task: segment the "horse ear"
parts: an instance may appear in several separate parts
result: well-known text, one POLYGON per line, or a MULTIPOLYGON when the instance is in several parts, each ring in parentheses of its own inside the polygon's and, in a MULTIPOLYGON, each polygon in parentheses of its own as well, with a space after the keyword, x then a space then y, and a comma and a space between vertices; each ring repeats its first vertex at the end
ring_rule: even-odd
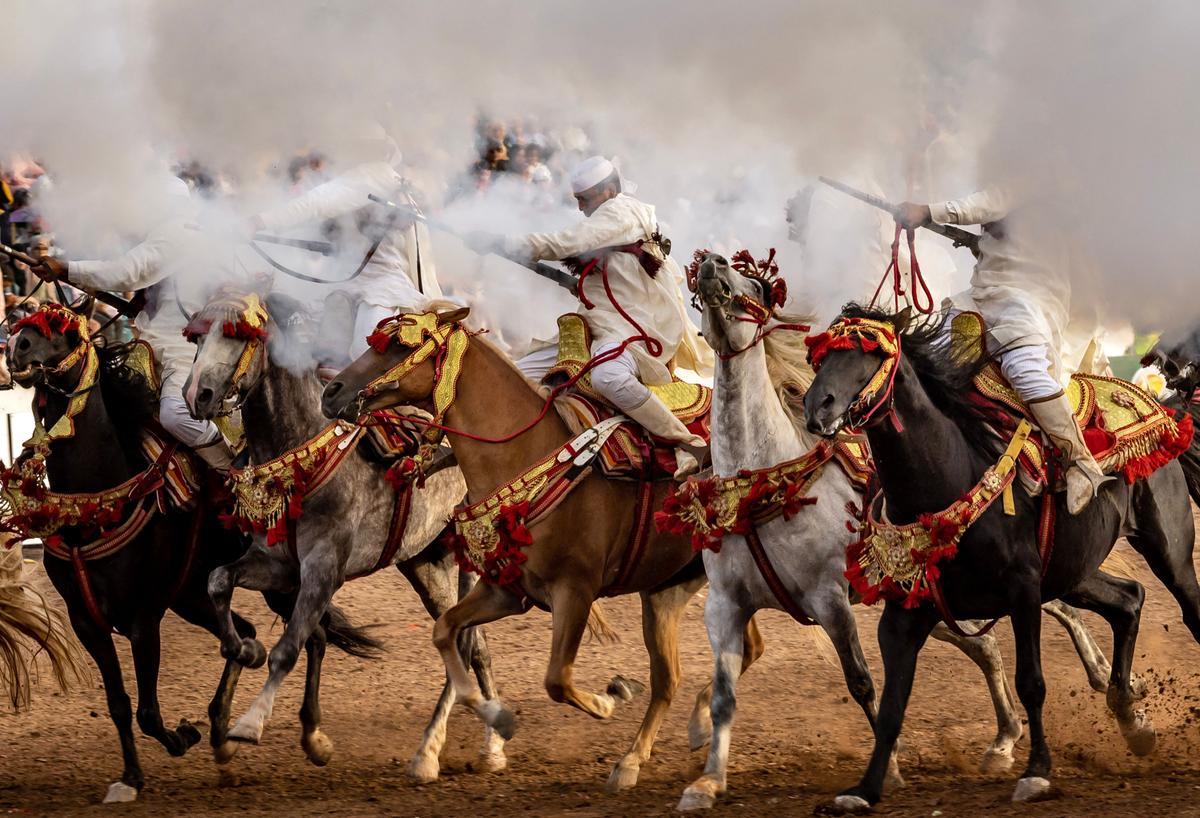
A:
POLYGON ((437 321, 438 325, 442 325, 460 322, 466 319, 470 312, 470 307, 461 307, 456 309, 437 312, 437 321))
POLYGON ((907 306, 895 316, 894 321, 897 333, 903 333, 913 319, 913 310, 911 306, 907 306))

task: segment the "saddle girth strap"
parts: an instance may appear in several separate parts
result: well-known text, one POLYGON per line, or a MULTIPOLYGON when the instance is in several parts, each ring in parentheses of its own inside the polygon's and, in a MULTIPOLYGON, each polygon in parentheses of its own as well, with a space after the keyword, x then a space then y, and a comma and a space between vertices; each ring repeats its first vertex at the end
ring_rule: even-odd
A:
POLYGON ((615 596, 627 593, 626 589, 643 557, 649 538, 650 524, 652 519, 653 483, 644 477, 638 484, 638 499, 634 508, 634 524, 620 564, 615 582, 601 592, 605 596, 615 596))
POLYGON ((772 564, 760 539, 756 525, 750 521, 743 537, 761 575, 783 610, 799 623, 803 625, 817 625, 799 606, 782 581, 772 564))
POLYGON ((392 564, 401 546, 411 512, 414 489, 410 483, 398 491, 391 518, 385 543, 375 564, 368 570, 351 575, 346 579, 351 580, 370 575, 392 564))

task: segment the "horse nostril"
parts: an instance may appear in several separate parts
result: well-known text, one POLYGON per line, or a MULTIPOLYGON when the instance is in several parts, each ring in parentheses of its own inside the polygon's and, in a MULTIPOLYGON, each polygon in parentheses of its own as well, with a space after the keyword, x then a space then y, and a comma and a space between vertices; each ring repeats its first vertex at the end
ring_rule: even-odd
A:
POLYGON ((197 394, 197 405, 203 407, 211 406, 214 396, 214 391, 210 388, 206 387, 199 390, 197 394))
POLYGON ((17 339, 16 349, 21 352, 27 352, 31 348, 32 344, 30 340, 26 337, 22 337, 17 339))
POLYGON ((827 394, 820 404, 820 408, 826 409, 831 408, 833 404, 835 399, 832 394, 827 394))
POLYGON ((335 380, 326 385, 325 390, 325 398, 332 398, 339 394, 344 385, 342 382, 335 380))

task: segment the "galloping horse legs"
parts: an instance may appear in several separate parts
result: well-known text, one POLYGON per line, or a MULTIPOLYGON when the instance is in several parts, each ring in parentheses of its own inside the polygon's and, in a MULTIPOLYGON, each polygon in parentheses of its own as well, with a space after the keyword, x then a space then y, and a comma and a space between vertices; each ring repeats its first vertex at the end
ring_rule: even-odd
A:
POLYGON ((438 619, 433 628, 433 641, 444 663, 456 696, 504 739, 509 740, 515 731, 514 715, 497 699, 485 699, 463 661, 459 638, 464 629, 492 622, 514 614, 524 613, 527 607, 514 595, 496 586, 479 581, 466 596, 438 619))
POLYGON ((161 651, 160 623, 161 617, 156 610, 143 614, 132 623, 130 639, 138 692, 137 721, 142 732, 160 742, 172 756, 181 756, 202 738, 199 731, 186 721, 182 721, 176 730, 166 730, 161 716, 157 688, 161 651))
POLYGON ((1143 711, 1134 710, 1134 705, 1139 697, 1133 689, 1131 668, 1145 591, 1139 583, 1098 572, 1078 587, 1064 599, 1099 614, 1112 626, 1114 642, 1112 669, 1107 691, 1108 706, 1115 716, 1128 748, 1136 755, 1143 756, 1152 752, 1156 741, 1155 731, 1143 711))
POLYGON ((567 703, 600 720, 610 717, 617 703, 631 698, 629 682, 615 677, 604 694, 597 694, 578 689, 573 682, 573 667, 587 624, 595 594, 592 589, 579 583, 561 581, 551 586, 549 594, 552 619, 552 634, 551 653, 544 681, 545 690, 553 701, 567 703))
POLYGON ((647 709, 631 748, 615 766, 607 782, 609 792, 616 792, 636 785, 641 764, 649 760, 655 739, 678 686, 680 675, 678 641, 679 623, 687 603, 705 583, 703 576, 653 592, 642 592, 642 620, 644 641, 650 660, 651 694, 647 709))
POLYGON ((736 706, 736 685, 742 670, 744 658, 744 635, 753 613, 714 586, 709 591, 705 606, 705 622, 714 659, 711 702, 712 731, 708 756, 703 774, 686 789, 678 806, 679 811, 687 811, 711 808, 717 798, 726 788, 726 774, 732 722, 736 706))
POLYGON ((120 780, 110 785, 105 802, 124 802, 133 801, 144 784, 144 775, 140 766, 132 725, 133 715, 131 701, 126 691, 118 658, 111 634, 95 623, 80 601, 68 608, 73 629, 83 645, 98 666, 105 692, 109 714, 118 733, 123 757, 123 772, 120 780))
POLYGON ((272 712, 275 697, 283 680, 294 667, 301 649, 312 635, 326 613, 328 605, 334 593, 340 585, 336 551, 330 544, 322 542, 316 545, 303 559, 300 566, 300 587, 291 617, 287 622, 282 636, 270 652, 268 663, 269 675, 261 691, 250 707, 229 732, 230 739, 255 743, 259 741, 264 727, 272 712))
POLYGON ((932 607, 905 609, 898 602, 887 602, 880 620, 878 635, 884 667, 885 677, 875 729, 874 747, 867 769, 858 785, 842 793, 835 801, 843 810, 858 811, 880 800, 885 780, 900 732, 913 684, 918 655, 938 619, 932 607))
POLYGON ((232 596, 235 586, 260 591, 290 592, 296 587, 295 568, 253 547, 241 557, 228 565, 216 567, 208 577, 208 592, 217 614, 218 635, 221 640, 221 655, 228 660, 234 660, 245 667, 258 668, 266 661, 266 652, 262 644, 253 635, 246 637, 240 634, 236 628, 231 607, 232 596))
MULTIPOLYGON (((455 581, 458 571, 453 555, 437 540, 413 559, 397 564, 397 567, 416 591, 426 609, 435 621, 456 604, 462 583, 455 581)), ((440 772, 439 757, 445 742, 447 723, 456 698, 454 686, 448 674, 445 684, 423 736, 421 744, 409 763, 408 774, 417 783, 428 783, 437 780, 440 772)), ((484 744, 480 754, 481 763, 489 772, 503 769, 506 764, 502 740, 490 726, 485 726, 484 744)), ((457 639, 460 657, 475 664, 475 628, 460 631, 457 639)), ((490 673, 490 657, 482 675, 479 666, 474 667, 486 700, 494 698, 495 692, 490 673)))
POLYGON ((301 745, 310 761, 317 766, 325 766, 331 757, 333 750, 333 742, 320 730, 321 712, 319 696, 322 665, 326 650, 327 636, 325 628, 319 623, 313 630, 311 636, 305 641, 306 659, 305 690, 300 715, 302 728, 301 745))
MULTIPOLYGON (((689 721, 689 750, 695 752, 707 746, 710 741, 713 727, 711 717, 712 680, 710 679, 697 695, 689 721)), ((765 650, 765 643, 753 617, 747 623, 743 637, 743 657, 739 676, 744 675, 751 665, 761 657, 765 650)))
MULTIPOLYGON (((1058 599, 1042 604, 1043 611, 1059 622, 1070 637, 1087 674, 1090 686, 1097 692, 1106 692, 1112 671, 1111 665, 1085 625, 1076 609, 1058 599)), ((1138 683, 1132 680, 1136 688, 1138 683)))
POLYGON ((1051 756, 1045 736, 1042 711, 1046 692, 1040 653, 1041 619, 1040 579, 1035 570, 1031 577, 1018 576, 1013 579, 1010 602, 1010 616, 1016 644, 1016 689, 1026 713, 1029 726, 1030 750, 1026 768, 1013 794, 1013 801, 1031 801, 1044 797, 1050 790, 1049 776, 1051 765, 1051 756))
MULTIPOLYGON (((976 637, 966 637, 955 634, 943 623, 939 622, 930 635, 935 639, 954 646, 964 653, 983 673, 994 708, 997 724, 997 735, 985 753, 979 769, 985 773, 999 773, 1009 770, 1014 763, 1013 748, 1023 734, 1023 728, 1016 711, 1016 695, 1007 677, 997 641, 991 633, 976 637)), ((982 621, 969 621, 961 623, 963 627, 972 632, 977 631, 986 624, 982 621)))

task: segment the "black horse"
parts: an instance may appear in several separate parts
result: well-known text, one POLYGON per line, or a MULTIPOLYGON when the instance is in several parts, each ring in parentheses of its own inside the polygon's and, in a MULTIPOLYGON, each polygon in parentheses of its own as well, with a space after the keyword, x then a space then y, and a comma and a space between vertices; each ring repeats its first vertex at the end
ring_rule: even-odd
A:
MULTIPOLYGON (((1200 329, 1196 329, 1181 339, 1157 344, 1142 360, 1142 365, 1153 364, 1158 366, 1173 394, 1163 401, 1164 405, 1177 410, 1185 411, 1192 417, 1194 424, 1200 424, 1200 329)), ((1179 459, 1187 481, 1189 493, 1196 504, 1200 506, 1200 435, 1197 435, 1188 451, 1182 454, 1179 459)))
MULTIPOLYGON (((160 654, 160 622, 168 610, 216 635, 219 631, 216 612, 207 592, 208 575, 214 568, 237 559, 248 543, 219 523, 217 507, 206 510, 197 521, 191 511, 169 509, 155 514, 135 538, 109 555, 82 564, 86 582, 73 562, 54 555, 96 539, 95 532, 64 529, 60 547, 46 550, 44 562, 48 576, 65 602, 74 631, 100 670, 110 715, 119 735, 125 765, 120 780, 110 785, 105 801, 133 801, 144 784, 132 727, 133 714, 112 636, 114 631, 130 640, 138 689, 137 723, 143 732, 159 741, 172 756, 180 756, 201 739, 198 729, 183 720, 175 730, 164 726, 157 695, 160 654), (199 525, 192 550, 193 525, 199 525)), ((74 396, 86 401, 74 419, 74 434, 53 437, 45 463, 49 488, 56 493, 96 493, 122 485, 151 466, 142 450, 142 431, 157 418, 158 401, 143 376, 125 364, 129 346, 94 346, 99 368, 93 383, 80 384, 87 364, 85 322, 57 305, 49 305, 42 320, 18 326, 9 343, 8 362, 16 383, 35 389, 34 411, 42 427, 52 431, 74 396)), ((213 748, 224 745, 232 695, 242 665, 228 661, 209 710, 213 748)), ((325 624, 330 641, 360 656, 377 647, 369 638, 349 625, 338 611, 325 624)), ((284 619, 291 613, 292 599, 270 596, 267 603, 284 619)), ((239 615, 234 617, 239 634, 253 638, 256 629, 239 615)), ((323 654, 326 632, 318 634, 323 654)))
MULTIPOLYGON (((1040 501, 1015 484, 1015 516, 1006 515, 1000 502, 991 506, 963 536, 954 560, 941 565, 941 585, 947 609, 955 619, 988 619, 1010 615, 1017 648, 1016 687, 1030 723, 1031 752, 1013 800, 1031 800, 1047 795, 1051 762, 1041 717, 1045 690, 1040 658, 1040 605, 1056 598, 1100 614, 1113 627, 1114 647, 1108 702, 1134 752, 1148 752, 1153 748, 1154 732, 1133 709, 1136 696, 1130 685, 1132 661, 1144 592, 1139 583, 1105 574, 1098 569, 1118 538, 1125 536, 1178 601, 1191 634, 1200 641, 1200 591, 1191 561, 1195 534, 1182 468, 1175 460, 1134 485, 1112 480, 1078 517, 1067 514, 1062 496, 1058 496, 1053 549, 1044 574, 1037 535, 1040 501)), ((844 309, 842 318, 876 320, 894 329, 899 344, 894 379, 874 400, 876 412, 863 412, 859 399, 885 359, 872 345, 837 344, 826 353, 804 403, 811 430, 824 435, 863 424, 875 459, 889 522, 903 525, 947 508, 974 486, 999 457, 1006 443, 985 432, 980 408, 969 399, 972 379, 984 362, 963 362, 944 341, 940 319, 906 327, 907 318, 852 306, 844 309)), ((878 629, 885 677, 872 757, 860 783, 837 798, 837 807, 857 811, 879 801, 888 760, 897 740, 912 687, 918 653, 940 615, 930 604, 907 608, 899 601, 887 601, 878 629)))

